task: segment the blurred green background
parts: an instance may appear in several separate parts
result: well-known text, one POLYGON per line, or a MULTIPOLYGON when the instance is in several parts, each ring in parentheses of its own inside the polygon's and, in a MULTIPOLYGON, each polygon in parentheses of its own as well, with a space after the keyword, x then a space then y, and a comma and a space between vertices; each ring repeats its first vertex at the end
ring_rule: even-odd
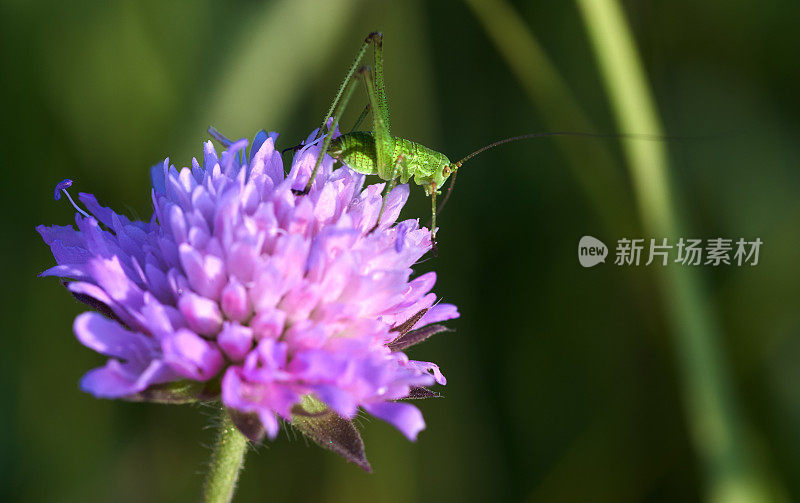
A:
MULTIPOLYGON (((56 280, 35 278, 54 261, 34 230, 36 224, 70 224, 73 210, 51 199, 54 184, 67 176, 116 210, 146 218, 151 214, 148 167, 168 156, 181 167, 198 153, 211 123, 229 137, 252 137, 259 128, 281 132, 280 145, 291 146, 317 126, 365 34, 382 30, 393 131, 457 158, 493 140, 530 131, 571 130, 619 131, 578 5, 572 2, 519 1, 509 2, 410 1, 352 0, 72 2, 5 0, 0 3, 2 133, 0 150, 7 178, 2 197, 4 281, 0 437, 0 500, 25 502, 196 501, 213 432, 206 427, 211 409, 100 401, 77 390, 79 376, 105 359, 79 345, 70 331, 73 318, 85 308, 72 300, 56 280), (553 68, 544 68, 512 28, 536 37, 553 68), (500 35, 487 35, 491 15, 504 12, 512 17, 499 21, 500 35)), ((451 203, 440 219, 440 256, 418 268, 438 271, 437 294, 461 308, 456 333, 439 336, 411 351, 415 358, 438 362, 449 379, 444 398, 420 403, 429 427, 413 445, 382 421, 361 419, 372 475, 288 433, 249 454, 236 501, 399 501, 640 502, 702 501, 717 474, 707 471, 703 453, 714 450, 714 423, 704 437, 692 436, 684 396, 700 383, 683 380, 677 329, 652 266, 580 268, 575 256, 578 238, 589 233, 611 245, 621 237, 652 237, 643 226, 620 141, 537 139, 498 148, 464 166, 451 203)), ((800 238, 800 96, 797 92, 800 4, 794 0, 677 2, 629 1, 623 3, 666 134, 697 139, 667 141, 674 198, 689 237, 761 238, 764 243, 758 267, 698 267, 700 308, 720 326, 713 350, 743 428, 733 444, 750 458, 730 473, 758 473, 764 500, 800 501, 800 238)), ((428 217, 428 203, 419 189, 403 215, 428 217)), ((365 100, 362 92, 343 123, 351 124, 365 100)))

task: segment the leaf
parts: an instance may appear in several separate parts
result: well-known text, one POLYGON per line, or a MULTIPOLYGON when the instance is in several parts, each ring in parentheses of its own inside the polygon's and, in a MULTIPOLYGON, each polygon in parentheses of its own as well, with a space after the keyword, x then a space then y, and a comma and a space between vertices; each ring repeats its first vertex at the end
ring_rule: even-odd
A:
POLYGON ((125 397, 125 400, 137 402, 148 402, 166 404, 183 404, 196 402, 200 399, 205 383, 194 381, 182 380, 162 384, 152 385, 145 390, 139 393, 125 397))
POLYGON ((228 413, 234 425, 250 440, 256 443, 260 443, 264 438, 266 434, 266 431, 256 413, 246 413, 233 409, 228 408, 228 413))
POLYGON ((444 332, 449 332, 454 331, 442 325, 438 324, 430 325, 403 334, 387 344, 388 347, 393 351, 399 351, 417 344, 423 341, 433 335, 444 332))
POLYGON ((320 401, 306 394, 301 400, 300 404, 293 409, 292 424, 302 433, 320 446, 342 456, 348 461, 355 464, 367 472, 371 472, 371 468, 365 454, 364 444, 358 431, 351 421, 342 418, 320 401))

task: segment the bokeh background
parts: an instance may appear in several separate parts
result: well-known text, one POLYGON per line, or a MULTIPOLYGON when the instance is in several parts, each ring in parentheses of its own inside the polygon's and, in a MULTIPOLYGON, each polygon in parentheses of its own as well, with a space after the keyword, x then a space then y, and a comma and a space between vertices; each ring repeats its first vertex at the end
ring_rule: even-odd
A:
MULTIPOLYGON (((168 156, 181 167, 199 153, 209 124, 231 137, 252 137, 259 128, 281 132, 281 146, 292 146, 318 124, 365 34, 379 28, 384 34, 386 78, 394 131, 457 158, 491 141, 524 132, 563 129, 620 132, 584 22, 575 2, 418 0, 134 1, 103 2, 3 0, 0 4, 2 210, 3 332, 0 353, 0 500, 14 502, 196 501, 213 432, 207 428, 211 409, 102 401, 78 391, 79 376, 104 360, 75 341, 70 323, 85 308, 71 299, 56 280, 35 277, 54 262, 33 226, 72 221, 73 210, 51 198, 54 184, 65 177, 119 211, 150 218, 148 167, 168 156), (528 37, 535 37, 552 68, 533 61, 528 37)), ((699 384, 684 378, 680 320, 671 319, 668 296, 652 267, 624 268, 609 263, 585 270, 576 262, 577 239, 588 233, 611 245, 621 237, 652 237, 643 226, 626 160, 619 140, 537 139, 492 150, 463 167, 452 201, 440 219, 440 256, 418 266, 438 273, 437 292, 462 311, 454 333, 439 336, 412 350, 416 358, 438 362, 449 379, 444 398, 420 403, 429 426, 414 445, 380 420, 360 420, 374 474, 368 474, 289 433, 249 454, 236 501, 375 501, 664 502, 705 500, 718 473, 707 469, 706 453, 714 451, 715 422, 698 436, 687 413, 687 398, 699 384)), ((795 0, 622 2, 666 133, 680 138, 666 141, 674 204, 689 236, 763 239, 758 267, 696 267, 700 308, 718 327, 711 349, 733 406, 732 421, 740 426, 733 444, 749 461, 732 460, 727 473, 757 476, 762 501, 800 501, 800 197, 800 96, 797 92, 800 5, 795 0)), ((417 189, 404 215, 428 218, 428 202, 417 189)), ((343 123, 351 124, 365 100, 362 92, 343 123)))

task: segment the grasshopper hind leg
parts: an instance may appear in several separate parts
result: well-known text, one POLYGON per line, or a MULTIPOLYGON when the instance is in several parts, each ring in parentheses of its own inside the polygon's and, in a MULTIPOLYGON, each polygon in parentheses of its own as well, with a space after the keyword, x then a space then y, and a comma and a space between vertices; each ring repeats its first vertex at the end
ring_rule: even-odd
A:
POLYGON ((382 79, 382 34, 378 32, 372 32, 365 39, 346 75, 319 129, 315 140, 322 136, 327 129, 328 133, 324 140, 314 168, 304 189, 294 192, 298 195, 307 194, 311 188, 322 161, 330 145, 332 134, 336 129, 357 82, 356 76, 365 75, 366 71, 364 67, 360 67, 360 63, 370 44, 374 46, 375 55, 381 59, 380 64, 376 61, 376 67, 380 67, 382 79), (329 118, 333 118, 332 126, 328 127, 329 118))

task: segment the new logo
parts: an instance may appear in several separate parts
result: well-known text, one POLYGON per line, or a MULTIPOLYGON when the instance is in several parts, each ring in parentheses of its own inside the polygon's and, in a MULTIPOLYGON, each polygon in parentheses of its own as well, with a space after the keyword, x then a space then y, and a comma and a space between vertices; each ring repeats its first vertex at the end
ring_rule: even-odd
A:
POLYGON ((595 266, 599 263, 604 262, 608 254, 608 249, 603 242, 591 236, 586 235, 581 238, 578 245, 578 258, 581 265, 587 268, 595 266))

